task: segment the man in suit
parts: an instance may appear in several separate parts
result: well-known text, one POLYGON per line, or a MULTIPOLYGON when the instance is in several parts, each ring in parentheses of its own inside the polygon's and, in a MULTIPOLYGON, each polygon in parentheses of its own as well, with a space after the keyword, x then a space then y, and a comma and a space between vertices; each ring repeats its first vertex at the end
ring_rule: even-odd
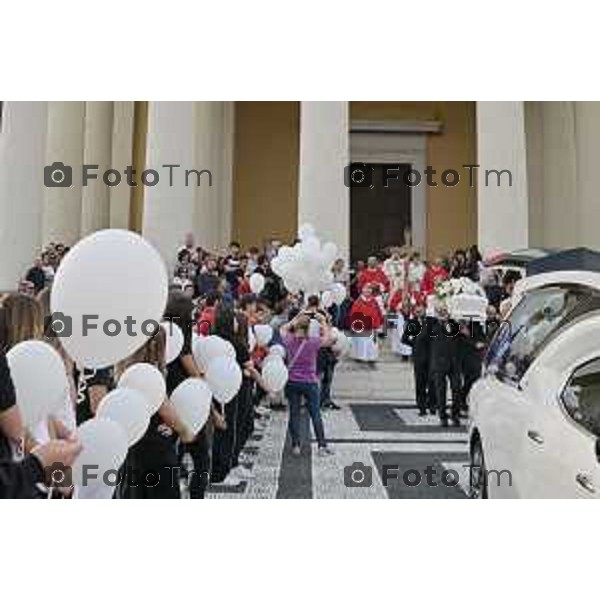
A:
POLYGON ((438 310, 438 317, 433 323, 430 342, 430 371, 431 383, 436 401, 441 427, 448 427, 447 400, 447 381, 450 383, 452 401, 451 410, 451 417, 453 425, 460 426, 460 420, 461 378, 458 334, 459 332, 458 323, 450 319, 446 308, 441 306, 438 310))
POLYGON ((412 354, 416 395, 416 401, 420 416, 426 416, 428 407, 433 415, 436 411, 434 398, 429 389, 430 356, 430 340, 428 328, 428 323, 429 319, 425 317, 425 307, 421 304, 417 304, 414 309, 414 317, 406 322, 402 338, 402 343, 412 347, 412 354))

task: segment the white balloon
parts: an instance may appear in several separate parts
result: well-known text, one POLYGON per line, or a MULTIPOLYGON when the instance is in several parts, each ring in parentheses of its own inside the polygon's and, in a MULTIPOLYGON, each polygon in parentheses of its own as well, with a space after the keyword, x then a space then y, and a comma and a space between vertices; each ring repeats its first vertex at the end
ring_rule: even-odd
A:
POLYGON ((267 346, 271 340, 273 335, 273 329, 270 325, 266 324, 258 324, 254 326, 254 333, 256 340, 256 344, 263 347, 267 346))
POLYGON ((161 323, 161 325, 165 332, 166 343, 165 354, 165 360, 166 364, 169 364, 179 357, 184 344, 184 335, 179 325, 171 321, 165 321, 161 323))
POLYGON ((142 393, 136 390, 124 387, 118 387, 106 395, 99 404, 96 413, 96 417, 114 421, 120 425, 126 433, 129 447, 133 445, 141 439, 148 428, 150 416, 150 410, 147 402, 142 393))
POLYGON ((332 292, 328 290, 327 290, 322 293, 321 298, 321 302, 324 308, 328 308, 333 305, 335 300, 332 292))
POLYGON ((315 235, 315 229, 313 225, 309 223, 304 223, 299 227, 298 234, 298 238, 303 241, 315 235))
POLYGON ((334 296, 335 303, 339 305, 343 302, 347 295, 346 288, 342 283, 334 283, 331 290, 334 296))
MULTIPOLYGON (((93 418, 83 423, 77 430, 77 436, 82 445, 82 450, 75 460, 72 468, 73 482, 78 485, 94 485, 102 481, 107 471, 117 471, 123 463, 127 454, 128 447, 127 436, 123 427, 114 421, 100 418, 93 418)), ((112 473, 107 476, 110 482, 115 481, 116 475, 112 473)))
POLYGON ((321 249, 319 240, 315 237, 309 237, 302 241, 301 249, 306 261, 307 260, 314 263, 319 263, 321 249))
POLYGON ((293 251, 292 247, 285 245, 279 249, 279 250, 276 257, 277 258, 285 260, 293 257, 293 251))
POLYGON ((201 370, 205 372, 213 359, 220 357, 228 357, 235 359, 236 355, 235 350, 232 344, 226 340, 216 335, 211 335, 207 336, 199 336, 195 342, 192 349, 194 358, 201 370))
POLYGON ((284 389, 288 379, 288 371, 281 357, 277 356, 273 356, 272 359, 264 362, 262 370, 262 377, 269 391, 275 393, 284 389))
POLYGON ((67 352, 78 365, 83 367, 100 368, 113 365, 132 354, 145 343, 150 336, 155 333, 166 305, 168 286, 167 273, 163 260, 153 246, 136 233, 124 230, 108 229, 91 234, 77 243, 62 260, 54 278, 51 294, 51 308, 53 313, 62 313, 66 320, 71 320, 72 335, 61 337, 61 342, 67 352), (131 329, 136 335, 129 335, 126 319, 134 319, 131 329), (97 327, 92 329, 88 326, 84 335, 84 315, 89 324, 97 327), (111 334, 120 329, 117 335, 107 335, 105 326, 109 322, 108 330, 111 334))
POLYGON ((25 425, 31 430, 54 413, 58 413, 63 406, 65 395, 68 394, 69 386, 67 375, 63 360, 55 349, 47 343, 42 341, 31 340, 18 343, 8 352, 6 356, 16 393, 17 404, 21 413, 25 425))
POLYGON ((222 403, 226 403, 233 399, 240 389, 242 381, 242 372, 237 362, 230 357, 223 356, 212 359, 206 372, 206 381, 211 389, 215 398, 222 403))
POLYGON ((287 352, 284 346, 280 344, 275 344, 269 347, 269 356, 278 356, 284 359, 287 353, 287 352))
POLYGON ((170 399, 179 418, 188 430, 195 436, 204 425, 209 417, 211 404, 212 394, 211 390, 205 381, 199 378, 188 378, 178 385, 172 393, 170 399))
POLYGON ((150 414, 154 414, 160 407, 166 396, 166 386, 165 379, 161 372, 154 366, 148 363, 136 363, 126 369, 119 379, 118 384, 118 388, 127 388, 135 390, 141 393, 147 402, 150 414))
POLYGON ((265 280, 264 276, 260 273, 253 273, 249 279, 249 285, 251 290, 253 294, 257 294, 257 295, 261 293, 265 285, 265 280))

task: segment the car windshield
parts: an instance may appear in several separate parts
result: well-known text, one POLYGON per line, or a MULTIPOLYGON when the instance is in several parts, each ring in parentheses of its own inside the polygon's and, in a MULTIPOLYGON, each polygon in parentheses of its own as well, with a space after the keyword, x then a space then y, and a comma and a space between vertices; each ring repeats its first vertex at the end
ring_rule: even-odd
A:
POLYGON ((503 381, 518 382, 527 370, 535 357, 558 330, 577 313, 576 308, 585 299, 589 299, 591 292, 580 287, 557 287, 553 286, 534 290, 526 294, 509 316, 508 320, 502 323, 490 346, 486 360, 487 371, 494 373, 503 381))

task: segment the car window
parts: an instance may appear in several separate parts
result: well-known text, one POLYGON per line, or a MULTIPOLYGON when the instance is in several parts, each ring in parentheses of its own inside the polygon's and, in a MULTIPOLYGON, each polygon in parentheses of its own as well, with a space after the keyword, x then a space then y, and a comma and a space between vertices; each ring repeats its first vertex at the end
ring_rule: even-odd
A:
POLYGON ((600 436, 600 357, 581 366, 575 370, 562 394, 562 402, 567 412, 572 419, 596 436, 600 436))
POLYGON ((590 292, 578 287, 547 287, 528 292, 511 313, 508 320, 502 323, 490 346, 486 359, 486 368, 500 379, 509 382, 518 382, 527 370, 533 360, 548 341, 575 312, 577 306, 584 298, 589 298, 590 292))

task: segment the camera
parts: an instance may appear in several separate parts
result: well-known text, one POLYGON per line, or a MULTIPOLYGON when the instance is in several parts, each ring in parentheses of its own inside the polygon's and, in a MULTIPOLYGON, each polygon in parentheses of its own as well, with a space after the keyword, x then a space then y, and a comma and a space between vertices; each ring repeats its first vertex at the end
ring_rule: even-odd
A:
POLYGON ((372 467, 364 465, 362 462, 356 462, 351 465, 344 468, 344 485, 347 487, 370 487, 372 484, 372 467))
POLYGON ((47 187, 70 187, 72 184, 72 167, 60 162, 55 162, 44 167, 44 185, 47 187))
POLYGON ((73 485, 72 474, 72 469, 70 466, 66 466, 62 463, 58 462, 48 466, 45 470, 45 477, 48 487, 69 487, 73 485))
POLYGON ((348 315, 345 320, 345 325, 344 329, 348 331, 348 335, 354 337, 368 337, 372 335, 373 331, 373 325, 372 318, 360 312, 356 312, 348 315))
POLYGON ((373 176, 373 168, 365 163, 352 163, 344 168, 344 183, 346 187, 371 187, 373 176))
POLYGON ((68 316, 61 312, 54 312, 50 317, 50 327, 54 333, 55 337, 68 337, 72 335, 72 318, 68 316))

